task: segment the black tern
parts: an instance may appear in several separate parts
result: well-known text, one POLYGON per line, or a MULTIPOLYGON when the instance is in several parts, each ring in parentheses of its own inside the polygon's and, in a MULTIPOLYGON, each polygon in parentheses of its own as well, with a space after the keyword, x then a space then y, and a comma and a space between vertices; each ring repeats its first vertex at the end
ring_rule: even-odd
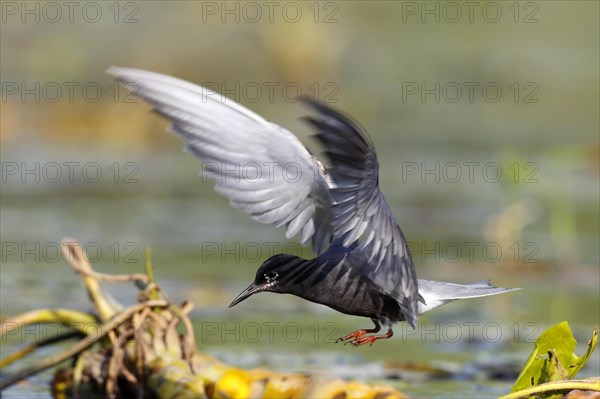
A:
POLYGON ((172 122, 168 130, 187 141, 185 148, 204 162, 205 170, 216 183, 215 190, 229 199, 231 205, 248 213, 259 222, 286 227, 287 239, 299 234, 302 245, 311 243, 316 258, 307 259, 285 254, 274 255, 261 265, 252 284, 232 301, 230 308, 258 292, 288 293, 329 307, 342 313, 371 318, 375 328, 355 331, 339 339, 356 346, 391 337, 394 322, 406 321, 415 329, 419 315, 455 300, 501 294, 518 289, 493 287, 488 280, 467 285, 418 279, 405 237, 379 188, 377 155, 373 143, 365 131, 349 118, 323 104, 304 98, 317 115, 304 118, 316 131, 315 137, 323 146, 329 163, 326 167, 289 131, 268 121, 232 100, 206 88, 162 74, 129 68, 111 67, 107 72, 131 90, 133 94, 152 105, 155 111, 172 122), (382 325, 388 330, 385 334, 377 335, 382 325))

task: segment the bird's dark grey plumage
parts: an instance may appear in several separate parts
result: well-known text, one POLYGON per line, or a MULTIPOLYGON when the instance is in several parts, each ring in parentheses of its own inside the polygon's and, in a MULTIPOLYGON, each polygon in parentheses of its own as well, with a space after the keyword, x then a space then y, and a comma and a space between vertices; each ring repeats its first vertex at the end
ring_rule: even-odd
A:
POLYGON ((465 285, 417 279, 415 268, 404 237, 379 188, 378 171, 379 166, 374 146, 367 134, 353 121, 328 107, 313 101, 305 100, 316 112, 316 116, 304 118, 316 131, 315 137, 323 146, 329 162, 327 168, 290 132, 272 123, 229 99, 200 86, 160 74, 135 69, 111 67, 108 72, 121 82, 128 83, 134 94, 151 104, 155 111, 173 122, 169 129, 187 142, 186 149, 201 159, 215 181, 215 190, 228 198, 231 205, 247 212, 258 221, 287 227, 286 234, 288 238, 300 233, 302 244, 310 241, 317 258, 308 260, 289 255, 274 255, 258 269, 254 283, 231 303, 231 307, 257 292, 266 291, 292 294, 330 307, 344 313, 372 318, 376 327, 371 330, 360 330, 345 337, 358 345, 391 336, 391 324, 405 320, 414 328, 420 314, 456 299, 492 295, 513 290, 493 287, 487 282, 465 285), (381 324, 388 328, 387 335, 364 337, 365 332, 378 332, 381 324), (288 166, 293 165, 297 172, 293 179, 285 178, 288 166), (253 167, 257 169, 251 180, 241 175, 253 167))

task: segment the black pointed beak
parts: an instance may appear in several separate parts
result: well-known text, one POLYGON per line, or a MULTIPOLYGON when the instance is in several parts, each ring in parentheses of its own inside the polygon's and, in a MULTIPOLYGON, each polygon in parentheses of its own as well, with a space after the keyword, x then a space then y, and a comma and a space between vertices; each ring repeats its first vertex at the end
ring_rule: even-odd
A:
POLYGON ((267 284, 256 285, 254 282, 235 298, 229 306, 229 308, 230 308, 236 305, 254 294, 258 292, 264 291, 267 287, 267 284))

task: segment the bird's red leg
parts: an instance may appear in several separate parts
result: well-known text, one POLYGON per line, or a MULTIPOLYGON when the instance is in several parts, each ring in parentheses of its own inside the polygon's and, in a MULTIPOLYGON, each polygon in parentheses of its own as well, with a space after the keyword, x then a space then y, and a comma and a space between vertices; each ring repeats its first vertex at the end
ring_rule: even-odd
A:
POLYGON ((393 332, 391 328, 389 328, 386 334, 380 335, 374 335, 363 337, 357 338, 353 341, 349 343, 355 347, 363 345, 368 343, 372 345, 376 340, 381 339, 387 339, 393 336, 393 332))
MULTIPOLYGON (((346 341, 351 339, 355 339, 351 343, 357 342, 355 341, 363 338, 365 334, 370 333, 376 333, 380 331, 381 327, 378 321, 374 320, 372 320, 375 325, 375 327, 371 329, 363 329, 354 331, 343 337, 338 338, 335 343, 346 341)), ((351 342, 346 342, 349 343, 351 342)))

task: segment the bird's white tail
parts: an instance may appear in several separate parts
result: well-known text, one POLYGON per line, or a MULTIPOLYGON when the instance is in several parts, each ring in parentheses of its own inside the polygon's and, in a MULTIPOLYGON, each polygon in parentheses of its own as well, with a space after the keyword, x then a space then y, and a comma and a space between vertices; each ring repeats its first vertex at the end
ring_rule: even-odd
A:
POLYGON ((491 286, 491 280, 487 280, 465 285, 447 282, 442 282, 418 279, 418 290, 424 302, 419 302, 419 315, 423 314, 435 308, 458 299, 462 299, 482 297, 500 294, 518 290, 521 288, 503 288, 491 286))

